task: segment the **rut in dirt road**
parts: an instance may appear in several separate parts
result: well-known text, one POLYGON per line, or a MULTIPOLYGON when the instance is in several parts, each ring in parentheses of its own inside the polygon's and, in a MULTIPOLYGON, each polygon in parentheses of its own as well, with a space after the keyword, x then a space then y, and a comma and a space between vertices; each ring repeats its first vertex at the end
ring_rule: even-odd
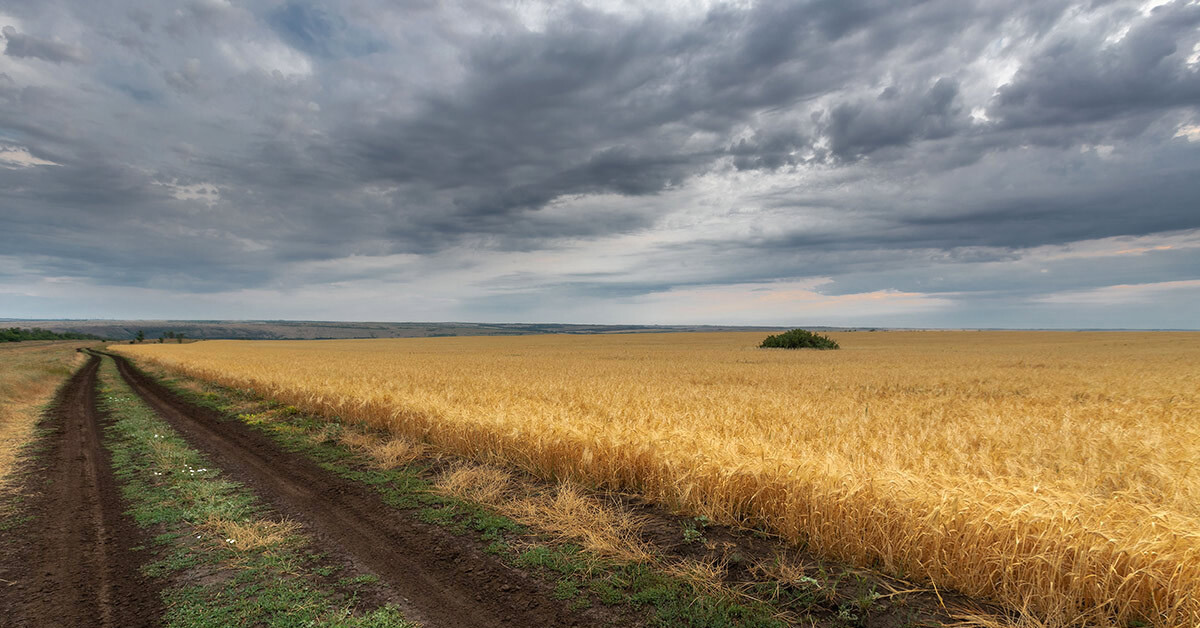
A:
POLYGON ((146 534, 124 513, 124 507, 110 464, 110 455, 100 442, 101 418, 97 410, 96 374, 101 360, 93 356, 60 390, 46 425, 51 431, 45 438, 46 448, 37 461, 38 468, 25 479, 31 493, 24 512, 32 518, 5 533, 4 547, 0 552, 0 622, 7 626, 126 627, 159 625, 162 612, 157 585, 138 571, 145 554, 130 549, 146 542, 146 534))
POLYGON ((422 523, 385 505, 372 489, 342 479, 303 456, 283 451, 266 435, 207 408, 191 405, 129 364, 123 357, 115 356, 120 372, 134 391, 194 447, 284 515, 306 525, 319 547, 335 548, 351 556, 359 566, 375 574, 406 601, 403 610, 408 617, 427 626, 479 627, 504 626, 571 626, 591 623, 568 611, 564 603, 550 599, 548 586, 480 551, 474 544, 434 525, 422 523))

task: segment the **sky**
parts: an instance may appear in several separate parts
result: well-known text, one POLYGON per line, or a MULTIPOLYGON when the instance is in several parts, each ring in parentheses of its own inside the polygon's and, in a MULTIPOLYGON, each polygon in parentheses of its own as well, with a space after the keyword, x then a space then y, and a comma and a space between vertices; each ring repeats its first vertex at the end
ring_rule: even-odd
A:
POLYGON ((251 319, 1056 328, 1200 328, 1200 1, 858 0, 715 2, 346 0, 337 2, 0 0, 0 318, 251 319))

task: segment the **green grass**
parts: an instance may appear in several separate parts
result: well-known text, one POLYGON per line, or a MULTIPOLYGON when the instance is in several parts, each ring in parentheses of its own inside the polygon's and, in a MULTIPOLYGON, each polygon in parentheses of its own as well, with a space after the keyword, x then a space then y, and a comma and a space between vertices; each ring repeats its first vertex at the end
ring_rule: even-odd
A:
MULTIPOLYGON (((160 377, 158 381, 192 403, 215 409, 233 420, 241 420, 266 433, 287 450, 312 458, 328 471, 375 489, 384 503, 424 521, 442 526, 458 535, 475 535, 486 551, 545 580, 551 587, 551 597, 567 601, 576 610, 597 604, 614 609, 620 609, 652 626, 768 628, 787 625, 777 618, 786 611, 796 614, 788 596, 774 596, 775 604, 705 591, 686 581, 640 564, 616 562, 591 555, 575 545, 555 543, 514 521, 473 503, 437 494, 428 478, 430 469, 420 462, 399 469, 377 470, 364 457, 332 438, 314 439, 316 433, 336 434, 339 426, 286 407, 271 421, 261 420, 263 413, 283 406, 242 391, 206 384, 206 392, 198 393, 181 386, 175 377, 160 377), (259 404, 253 412, 234 411, 249 402, 259 404)), ((698 517, 685 526, 685 539, 689 532, 699 541, 708 520, 698 517)), ((772 583, 775 590, 786 590, 777 583, 772 583)))
POLYGON ((293 533, 252 549, 237 546, 238 539, 225 538, 209 523, 216 520, 271 528, 262 506, 246 488, 227 479, 138 399, 121 379, 110 358, 105 358, 100 373, 101 406, 113 420, 104 435, 124 497, 130 502, 130 513, 140 526, 158 531, 149 549, 156 555, 145 568, 146 574, 169 581, 163 593, 166 627, 188 628, 237 626, 402 628, 410 626, 392 606, 360 612, 355 588, 372 583, 372 576, 343 578, 344 591, 328 591, 318 584, 320 577, 332 575, 334 568, 320 565, 320 556, 311 552, 306 537, 293 533))

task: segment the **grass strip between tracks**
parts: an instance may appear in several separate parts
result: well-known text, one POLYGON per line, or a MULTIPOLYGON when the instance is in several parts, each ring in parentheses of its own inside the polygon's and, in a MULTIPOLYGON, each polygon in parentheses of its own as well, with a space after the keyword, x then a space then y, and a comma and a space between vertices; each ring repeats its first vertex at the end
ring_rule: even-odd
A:
POLYGON ((339 432, 347 426, 304 415, 295 409, 249 393, 154 370, 141 369, 185 400, 220 412, 231 420, 241 420, 265 432, 286 449, 312 458, 326 469, 342 477, 373 487, 387 505, 465 536, 475 536, 487 551, 516 567, 528 570, 547 580, 553 587, 552 595, 579 609, 603 604, 620 625, 631 621, 657 626, 733 626, 756 627, 796 625, 862 626, 878 595, 832 603, 833 587, 827 589, 811 577, 800 582, 759 582, 757 598, 709 587, 643 563, 619 561, 594 555, 579 546, 542 534, 479 504, 438 492, 429 462, 420 460, 390 469, 379 469, 365 454, 340 442, 339 432), (808 616, 807 608, 817 611, 817 616, 808 616))
POLYGON ((270 518, 249 490, 225 478, 135 395, 120 377, 111 358, 105 357, 99 374, 100 404, 111 420, 104 434, 122 492, 138 525, 159 530, 152 547, 140 548, 155 553, 146 568, 151 576, 165 577, 173 584, 164 589, 165 626, 187 628, 245 625, 398 628, 412 626, 390 605, 363 612, 357 608, 357 589, 371 584, 369 577, 343 578, 328 585, 335 569, 325 565, 295 524, 270 518))

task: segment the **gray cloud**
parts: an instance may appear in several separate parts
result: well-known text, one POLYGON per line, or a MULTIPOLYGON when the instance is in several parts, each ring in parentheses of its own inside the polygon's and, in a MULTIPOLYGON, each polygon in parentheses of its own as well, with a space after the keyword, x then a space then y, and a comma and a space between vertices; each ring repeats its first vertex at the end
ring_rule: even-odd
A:
MULTIPOLYGON (((122 288, 216 294, 248 289, 299 290, 308 282, 326 285, 442 276, 463 288, 428 299, 448 304, 444 317, 487 318, 488 303, 544 321, 538 303, 639 298, 690 287, 829 279, 823 291, 938 290, 924 275, 955 276, 952 292, 969 302, 973 276, 981 294, 999 272, 983 265, 1018 265, 1025 250, 1119 237, 1154 237, 1200 229, 1200 125, 1199 6, 1176 0, 1142 14, 1138 2, 767 1, 744 7, 717 4, 703 9, 603 9, 583 3, 277 3, 98 6, 69 0, 51 0, 13 10, 0 63, 0 146, 15 147, 0 169, 0 251, 19 260, 11 277, 75 277, 122 288)), ((1126 283, 1186 280, 1186 263, 1115 273, 1126 283)), ((1040 278, 1027 283, 1026 297, 1069 287, 1040 278)))
POLYGON ((1200 105, 1200 74, 1188 60, 1200 38, 1200 6, 1177 1, 1155 8, 1147 18, 1134 20, 1120 41, 1110 42, 1101 32, 1073 33, 1051 38, 1043 43, 1037 52, 1010 83, 1000 88, 988 113, 1009 126, 1041 126, 1091 123, 1176 107, 1200 105))
POLYGON ((286 2, 268 15, 267 21, 280 36, 299 50, 322 57, 361 56, 379 52, 385 49, 385 44, 364 30, 351 27, 343 17, 310 2, 286 2))
POLYGON ((894 86, 884 89, 874 101, 838 104, 830 113, 826 129, 832 155, 844 160, 852 160, 886 147, 905 146, 920 140, 934 140, 947 137, 966 126, 965 116, 958 98, 958 84, 952 79, 940 78, 928 89, 906 94, 894 86))
POLYGON ((57 41, 41 39, 25 34, 19 33, 13 26, 4 26, 1 31, 6 41, 5 55, 17 58, 36 58, 56 63, 68 62, 73 63, 84 63, 86 59, 86 52, 81 48, 57 41))

